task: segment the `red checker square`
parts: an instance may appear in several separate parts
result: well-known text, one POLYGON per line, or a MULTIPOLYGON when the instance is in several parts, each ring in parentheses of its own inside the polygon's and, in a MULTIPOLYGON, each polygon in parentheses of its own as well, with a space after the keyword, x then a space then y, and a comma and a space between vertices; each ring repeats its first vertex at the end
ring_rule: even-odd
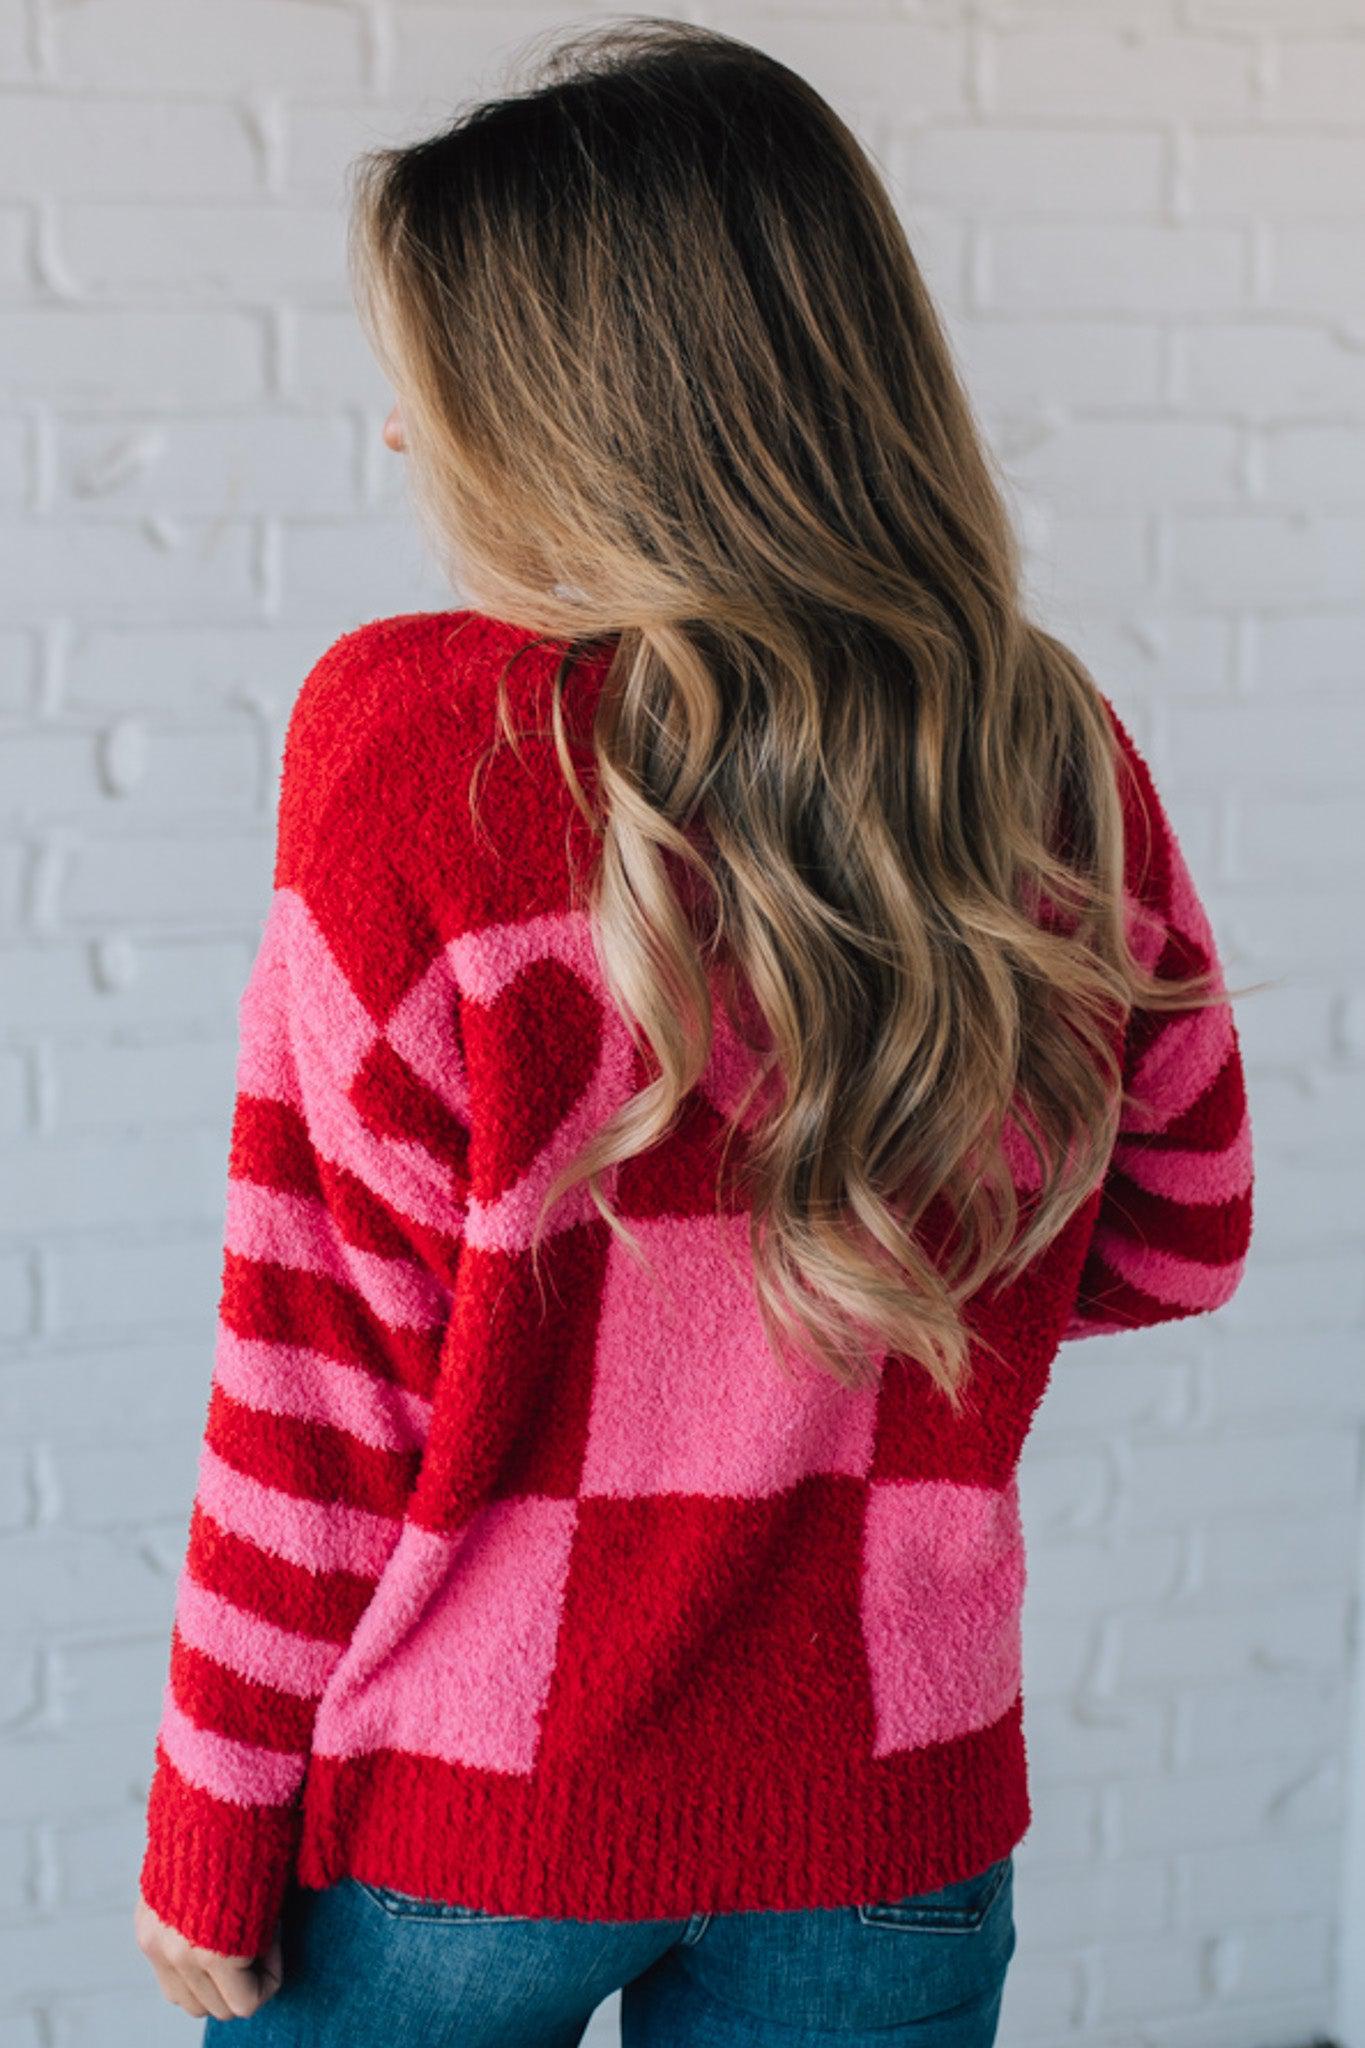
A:
POLYGON ((710 1771, 767 1781, 787 1768, 806 1774, 815 1754, 835 1759, 869 1755, 873 1730, 857 1607, 865 1481, 816 1475, 787 1491, 759 1500, 672 1495, 580 1501, 556 1663, 545 1714, 540 1765, 549 1774, 590 1754, 609 1759, 624 1798, 633 1784, 689 1780, 703 1757, 710 1771), (800 1722, 800 1741, 774 1743, 774 1732, 800 1722))

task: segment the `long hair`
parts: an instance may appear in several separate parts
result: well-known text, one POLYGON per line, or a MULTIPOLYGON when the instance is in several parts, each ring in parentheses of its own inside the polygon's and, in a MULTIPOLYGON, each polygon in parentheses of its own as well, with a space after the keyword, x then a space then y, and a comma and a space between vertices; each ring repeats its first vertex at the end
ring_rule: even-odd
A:
POLYGON ((1229 999, 1215 972, 1158 981, 1135 956, 1125 931, 1120 753, 1104 699, 1077 656, 1024 616, 1018 548, 943 329, 884 185, 851 131, 811 86, 769 55, 708 27, 632 15, 530 42, 531 74, 424 140, 369 151, 350 166, 352 279, 362 320, 400 398, 415 502, 455 583, 493 615, 564 645, 552 690, 553 743, 598 852, 583 891, 604 976, 653 1075, 557 1174, 538 1215, 581 1179, 614 1231, 641 1249, 600 1192, 601 1172, 664 1137, 709 1058, 717 992, 758 1056, 742 1162, 757 1302, 775 1352, 789 1339, 847 1386, 866 1384, 877 1350, 910 1354, 958 1409, 974 1343, 962 1307, 985 1282, 1015 1275, 1060 1232, 1103 1176, 1122 1106, 1121 1027, 1133 1006, 1192 1008, 1229 999), (575 772, 561 699, 576 651, 615 639, 590 733, 594 791, 575 772), (1023 1207, 1006 1143, 1009 1120, 1035 1168, 1023 1207))

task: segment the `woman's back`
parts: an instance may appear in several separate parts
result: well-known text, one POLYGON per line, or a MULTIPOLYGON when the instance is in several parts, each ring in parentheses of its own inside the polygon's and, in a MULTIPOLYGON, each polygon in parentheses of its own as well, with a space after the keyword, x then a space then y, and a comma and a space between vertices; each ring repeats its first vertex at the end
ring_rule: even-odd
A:
MULTIPOLYGON (((1030 1823, 1021 1717, 1019 1619, 1025 1572, 1016 1483, 1019 1452, 1062 1339, 1212 1309, 1238 1284, 1249 1230, 1250 1152, 1236 1034, 1227 1008, 1142 1021, 1143 1124, 1122 1131, 1107 1183, 1023 1275, 970 1303, 975 1368, 961 1416, 913 1360, 891 1356, 869 1389, 777 1369, 756 1311, 743 1208, 716 1198, 723 1122, 751 1066, 722 1013, 711 1062, 670 1135, 611 1174, 605 1191, 654 1269, 641 1268, 579 1187, 553 1208, 538 1282, 528 1250, 546 1178, 647 1074, 606 994, 569 875, 580 821, 544 740, 493 752, 471 823, 469 780, 495 735, 494 683, 507 658, 517 726, 541 727, 556 650, 476 613, 382 619, 330 648, 299 695, 286 748, 274 903, 244 1000, 219 1351, 153 1786, 144 1891, 154 1908, 207 1946, 247 1952, 273 1921, 291 1866, 313 1887, 350 1875, 499 1912, 613 1918, 837 1904, 933 1889, 1005 1857, 1030 1823)), ((1170 932, 1211 941, 1160 809, 1133 878, 1170 932)), ((565 702, 586 720, 606 668, 607 649, 574 667, 565 702)))

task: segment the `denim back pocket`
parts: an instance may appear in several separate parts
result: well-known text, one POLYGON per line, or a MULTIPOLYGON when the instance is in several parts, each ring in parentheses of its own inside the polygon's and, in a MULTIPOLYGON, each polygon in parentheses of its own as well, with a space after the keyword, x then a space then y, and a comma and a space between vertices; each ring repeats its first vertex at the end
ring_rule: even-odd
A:
POLYGON ((864 1925, 909 1929, 920 1932, 971 1933, 979 1930, 1002 1895, 1011 1874, 1013 1855, 1008 1854, 979 1872, 935 1890, 893 1900, 860 1903, 855 1910, 864 1925))
POLYGON ((422 1897, 357 1878, 353 1881, 363 1893, 386 1913, 395 1918, 445 1923, 460 1922, 501 1924, 524 1919, 523 1915, 490 1912, 478 1907, 422 1897))

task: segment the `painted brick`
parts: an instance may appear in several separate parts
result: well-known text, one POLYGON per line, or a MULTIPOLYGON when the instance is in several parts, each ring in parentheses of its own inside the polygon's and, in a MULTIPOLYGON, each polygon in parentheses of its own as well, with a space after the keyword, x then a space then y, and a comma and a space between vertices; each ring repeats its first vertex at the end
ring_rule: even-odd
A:
POLYGON ((1122 319, 1248 311, 1251 294, 1249 242, 1243 230, 1229 226, 1174 225, 1123 219, 1103 223, 1038 221, 1012 221, 1006 230, 993 223, 983 232, 982 306, 1010 314, 1108 314, 1122 319))
POLYGON ((991 107, 1002 114, 1017 113, 1032 120, 1048 116, 1090 120, 1107 113, 1124 122, 1146 118, 1161 122, 1184 116, 1200 119, 1227 118, 1250 113, 1256 104, 1255 75, 1250 47, 1235 48, 1220 38, 1182 33, 1142 33, 1114 28, 1102 19, 1092 28, 998 31, 991 47, 991 107))
POLYGON ((1200 134, 1192 137, 1186 177, 1192 214, 1304 220, 1356 217, 1359 210, 1358 192, 1365 181, 1365 136, 1312 133, 1200 134))
POLYGON ((196 0, 194 35, 184 33, 184 14, 174 0, 103 0, 96 7, 66 6, 58 9, 54 27, 56 65, 64 80, 105 90, 116 88, 223 94, 250 87, 305 96, 352 90, 363 78, 363 35, 359 11, 348 6, 316 6, 305 0, 196 0))
POLYGON ((335 208, 240 203, 143 205, 71 202, 60 208, 54 237, 66 272, 85 294, 225 301, 283 295, 328 300, 343 296, 343 224, 335 208))
POLYGON ((247 123, 235 105, 167 100, 144 95, 117 97, 69 91, 0 92, 0 192, 60 200, 76 198, 143 200, 153 220, 169 194, 179 200, 245 196, 260 189, 260 165, 247 123))
POLYGON ((907 137, 905 156, 906 189, 921 203, 950 204, 968 212, 1023 219, 1035 214, 1118 217, 1147 215, 1159 204, 1162 154, 1159 135, 1102 128, 1075 129, 1060 125, 1049 130, 1026 126, 944 125, 924 128, 907 137))
POLYGON ((40 397, 45 403, 107 406, 119 410, 153 402, 168 408, 245 403, 263 396, 264 342, 260 319, 248 312, 177 310, 144 311, 36 306, 0 311, 0 394, 8 400, 40 397))
POLYGON ((334 514, 356 501, 355 434, 345 419, 280 411, 243 419, 234 416, 164 419, 152 413, 116 421, 70 417, 58 420, 55 505, 76 515, 90 506, 120 511, 186 514, 334 514))
POLYGON ((1346 345, 1356 354, 1362 348, 1361 326, 1365 319, 1365 229, 1355 220, 1339 223, 1271 224, 1266 233, 1268 256, 1264 302, 1270 309, 1300 317, 1305 311, 1343 321, 1346 345))

